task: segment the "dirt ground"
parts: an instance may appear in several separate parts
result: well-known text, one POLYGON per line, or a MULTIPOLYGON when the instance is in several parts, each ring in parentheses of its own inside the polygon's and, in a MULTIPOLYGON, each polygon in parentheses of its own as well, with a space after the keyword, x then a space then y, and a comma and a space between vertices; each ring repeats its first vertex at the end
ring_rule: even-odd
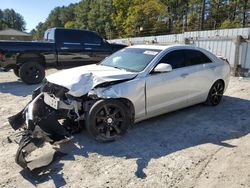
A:
MULTIPOLYGON (((232 77, 228 88, 221 104, 215 107, 209 107, 201 104, 148 120, 137 124, 122 138, 114 143, 102 144, 95 142, 84 130, 74 138, 71 142, 61 145, 61 150, 68 154, 56 161, 39 174, 31 174, 23 170, 15 163, 14 158, 18 145, 14 142, 9 143, 7 136, 14 135, 7 121, 7 117, 13 115, 21 110, 31 98, 31 91, 39 85, 28 86, 17 80, 12 72, 0 72, 0 167, 0 187, 92 187, 200 187, 250 187, 250 80, 232 77)), ((47 74, 56 71, 50 69, 47 74)))

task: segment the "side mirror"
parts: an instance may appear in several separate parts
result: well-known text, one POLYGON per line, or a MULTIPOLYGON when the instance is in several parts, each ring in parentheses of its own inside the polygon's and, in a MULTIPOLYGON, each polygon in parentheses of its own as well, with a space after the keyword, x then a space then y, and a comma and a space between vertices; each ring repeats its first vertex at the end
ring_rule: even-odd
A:
POLYGON ((153 72, 157 73, 160 72, 171 72, 172 70, 172 66, 169 64, 163 63, 158 64, 154 69, 153 72))
POLYGON ((105 39, 103 39, 102 43, 105 44, 109 44, 109 42, 105 39))

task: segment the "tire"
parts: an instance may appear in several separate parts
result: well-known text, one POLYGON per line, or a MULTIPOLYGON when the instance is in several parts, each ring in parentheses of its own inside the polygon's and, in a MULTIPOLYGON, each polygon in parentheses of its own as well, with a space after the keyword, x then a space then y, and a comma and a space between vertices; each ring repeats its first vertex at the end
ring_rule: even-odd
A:
POLYGON ((97 141, 102 142, 109 142, 114 141, 126 133, 130 123, 130 116, 128 112, 128 108, 121 102, 117 100, 109 99, 107 100, 100 100, 95 103, 94 104, 90 109, 87 115, 86 120, 86 128, 90 135, 94 137, 97 141))
POLYGON ((19 74, 21 79, 21 80, 27 84, 36 84, 41 83, 45 76, 45 69, 41 64, 33 62, 25 62, 20 68, 19 74))
POLYGON ((215 106, 219 104, 222 98, 224 91, 224 82, 221 80, 217 80, 219 81, 216 81, 213 85, 210 90, 206 101, 205 104, 212 106, 215 106))
POLYGON ((17 68, 14 68, 13 70, 14 74, 18 77, 20 77, 19 74, 19 70, 21 69, 17 68))

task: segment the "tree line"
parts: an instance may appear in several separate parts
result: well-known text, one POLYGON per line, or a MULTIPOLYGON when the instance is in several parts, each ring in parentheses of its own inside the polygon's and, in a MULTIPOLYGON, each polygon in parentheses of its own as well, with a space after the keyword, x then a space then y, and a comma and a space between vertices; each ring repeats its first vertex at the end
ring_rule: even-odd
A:
POLYGON ((39 23, 37 26, 32 32, 36 39, 42 38, 44 32, 47 28, 54 27, 77 28, 89 29, 97 32, 108 39, 125 37, 142 36, 178 33, 186 31, 203 30, 243 27, 249 26, 249 0, 82 0, 81 2, 67 6, 57 7, 53 9, 44 23, 39 23))
POLYGON ((25 31, 25 26, 26 24, 24 20, 23 16, 16 12, 12 9, 7 9, 1 10, 0 8, 0 30, 2 30, 6 29, 11 28, 22 31, 25 31))
MULTIPOLYGON (((31 32, 34 38, 38 40, 42 39, 45 30, 52 27, 79 28, 92 30, 98 32, 104 37, 108 39, 127 37, 156 35, 178 33, 186 31, 205 30, 229 28, 246 27, 250 26, 250 5, 249 0, 83 0, 78 3, 72 4, 68 6, 57 7, 52 10, 44 23, 40 22, 31 32)), ((21 30, 25 30, 25 23, 22 16, 12 10, 7 9, 3 11, 0 10, 0 29, 5 27, 10 27, 21 30)))

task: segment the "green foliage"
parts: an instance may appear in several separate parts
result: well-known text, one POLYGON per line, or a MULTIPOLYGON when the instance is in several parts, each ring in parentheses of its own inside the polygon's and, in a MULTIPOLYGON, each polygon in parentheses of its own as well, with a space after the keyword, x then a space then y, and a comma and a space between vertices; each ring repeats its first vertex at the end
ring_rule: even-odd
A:
POLYGON ((73 21, 68 21, 64 24, 64 28, 78 28, 78 26, 77 22, 73 21))
MULTIPOLYGON (((41 39, 45 30, 51 27, 80 28, 93 30, 99 33, 103 36, 109 39, 115 38, 126 37, 140 36, 155 35, 175 33, 180 33, 184 31, 204 30, 224 28, 244 27, 250 25, 247 22, 247 13, 249 10, 249 5, 248 0, 83 0, 78 3, 70 5, 66 7, 57 7, 53 9, 44 23, 39 23, 35 30, 31 31, 35 39, 41 39)), ((4 23, 2 23, 0 19, 0 27, 5 27, 4 23)), ((1 19, 1 10, 0 12, 0 17, 1 19)))
POLYGON ((82 28, 87 29, 88 27, 88 13, 90 9, 91 0, 83 0, 85 1, 81 1, 75 8, 75 16, 76 14, 75 20, 81 29, 82 28))
POLYGON ((129 36, 137 36, 154 35, 161 34, 162 30, 166 30, 166 26, 162 20, 160 19, 164 17, 165 17, 165 8, 164 4, 159 1, 155 0, 135 0, 134 5, 129 8, 128 11, 128 16, 125 23, 125 27, 126 35, 129 36))
POLYGON ((222 21, 222 25, 221 23, 220 29, 232 28, 241 27, 241 24, 235 20, 231 21, 233 20, 227 19, 223 22, 222 21))
POLYGON ((12 9, 8 9, 2 10, 0 8, 0 30, 10 28, 22 31, 25 31, 25 24, 26 26, 23 16, 16 12, 12 9))
POLYGON ((111 15, 112 24, 114 28, 114 35, 116 38, 120 37, 125 37, 126 35, 126 31, 125 33, 126 27, 126 21, 128 17, 128 9, 133 6, 134 6, 134 1, 132 0, 113 0, 113 3, 114 11, 111 15))
POLYGON ((4 20, 4 14, 2 10, 0 8, 0 30, 6 29, 8 27, 4 20))
POLYGON ((47 29, 45 24, 41 22, 36 26, 36 29, 33 29, 31 33, 33 37, 34 40, 41 40, 43 38, 44 32, 46 29, 47 29))

